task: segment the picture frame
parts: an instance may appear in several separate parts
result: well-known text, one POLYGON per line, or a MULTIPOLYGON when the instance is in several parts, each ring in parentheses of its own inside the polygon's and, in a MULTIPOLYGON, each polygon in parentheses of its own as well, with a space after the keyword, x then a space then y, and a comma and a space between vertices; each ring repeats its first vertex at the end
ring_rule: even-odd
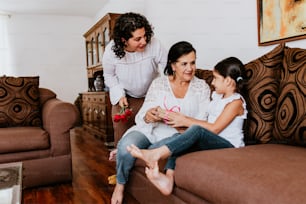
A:
POLYGON ((258 43, 259 46, 263 46, 282 43, 283 42, 293 41, 295 40, 306 39, 306 0, 292 1, 294 0, 257 0, 257 9, 258 43))

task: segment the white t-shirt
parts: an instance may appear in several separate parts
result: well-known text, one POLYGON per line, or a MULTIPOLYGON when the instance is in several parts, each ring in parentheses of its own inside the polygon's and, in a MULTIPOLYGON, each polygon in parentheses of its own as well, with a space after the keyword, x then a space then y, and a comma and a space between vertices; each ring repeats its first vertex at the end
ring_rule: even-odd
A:
POLYGON ((166 65, 167 61, 167 52, 156 38, 152 38, 149 44, 148 44, 143 52, 126 52, 125 56, 120 59, 117 57, 112 49, 114 42, 113 40, 106 46, 102 61, 103 65, 103 73, 106 86, 108 86, 110 91, 110 100, 113 105, 117 104, 121 97, 127 94, 133 97, 138 98, 145 97, 148 89, 153 79, 159 75, 159 69, 164 69, 166 65))
POLYGON ((177 133, 177 130, 165 124, 160 122, 154 123, 145 123, 143 119, 148 109, 158 106, 164 109, 180 112, 187 116, 203 120, 207 120, 208 112, 208 105, 210 101, 210 89, 207 83, 203 80, 196 77, 193 78, 190 83, 186 94, 184 98, 176 98, 171 88, 168 76, 162 76, 155 79, 152 83, 149 89, 142 107, 139 111, 135 118, 136 125, 129 129, 124 135, 133 130, 139 131, 145 134, 152 144, 160 140, 171 136, 175 133, 177 133))
POLYGON ((224 94, 218 94, 214 91, 212 94, 212 100, 209 105, 208 114, 208 122, 213 124, 223 111, 226 105, 230 103, 235 100, 242 99, 243 101, 243 105, 244 111, 243 115, 235 117, 235 119, 221 132, 218 135, 224 138, 230 142, 230 143, 236 147, 240 147, 244 146, 243 135, 243 125, 244 121, 247 117, 247 114, 246 103, 244 99, 239 93, 235 93, 229 97, 225 98, 222 98, 224 94))

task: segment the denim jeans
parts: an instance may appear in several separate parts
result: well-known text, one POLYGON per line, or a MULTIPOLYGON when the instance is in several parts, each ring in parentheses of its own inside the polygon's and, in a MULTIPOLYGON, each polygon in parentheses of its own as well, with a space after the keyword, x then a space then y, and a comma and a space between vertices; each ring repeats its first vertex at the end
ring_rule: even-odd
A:
POLYGON ((144 134, 138 131, 132 131, 120 139, 117 145, 116 167, 116 178, 118 183, 121 184, 125 184, 128 180, 129 174, 134 165, 135 160, 136 160, 127 150, 127 146, 133 144, 139 148, 142 149, 147 149, 151 144, 151 143, 144 134))
POLYGON ((171 137, 171 140, 165 141, 161 140, 159 144, 165 144, 171 152, 171 156, 168 159, 165 169, 175 169, 175 164, 176 158, 181 155, 194 151, 208 150, 213 149, 230 148, 234 147, 230 142, 223 138, 198 125, 190 126, 184 133, 174 135, 174 137, 171 137))

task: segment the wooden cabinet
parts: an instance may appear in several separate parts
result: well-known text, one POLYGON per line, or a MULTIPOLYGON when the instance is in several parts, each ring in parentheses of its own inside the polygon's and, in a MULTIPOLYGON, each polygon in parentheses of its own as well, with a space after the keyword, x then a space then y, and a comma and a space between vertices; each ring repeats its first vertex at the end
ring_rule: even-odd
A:
POLYGON ((113 128, 111 114, 111 104, 110 104, 108 92, 86 92, 81 94, 82 102, 82 111, 83 125, 83 129, 87 131, 98 138, 103 139, 107 146, 112 146, 114 138, 113 135, 113 128))
MULTIPOLYGON (((106 145, 111 146, 114 139, 113 134, 113 130, 111 114, 111 106, 109 98, 109 93, 102 91, 96 91, 94 84, 95 79, 99 74, 103 79, 102 57, 106 46, 112 38, 112 32, 116 18, 121 14, 108 13, 94 25, 83 35, 85 39, 86 53, 86 61, 87 65, 86 67, 88 83, 88 92, 81 93, 81 109, 82 113, 83 129, 87 131, 97 137, 103 139, 106 143, 106 145)), ((104 84, 102 88, 105 88, 104 84)))
POLYGON ((106 45, 110 42, 112 34, 112 30, 114 26, 116 18, 121 14, 108 13, 110 14, 107 14, 93 26, 83 35, 85 39, 86 53, 87 72, 88 86, 88 91, 95 91, 94 82, 95 78, 99 75, 103 76, 102 59, 103 54, 105 50, 106 45))

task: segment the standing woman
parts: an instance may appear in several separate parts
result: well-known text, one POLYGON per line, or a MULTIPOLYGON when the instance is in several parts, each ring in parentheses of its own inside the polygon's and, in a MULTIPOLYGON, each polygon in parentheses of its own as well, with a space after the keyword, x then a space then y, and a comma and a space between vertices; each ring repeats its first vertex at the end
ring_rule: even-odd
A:
POLYGON ((115 114, 119 113, 122 107, 129 107, 134 112, 126 123, 119 123, 113 122, 115 145, 127 129, 133 125, 135 116, 143 103, 144 98, 151 83, 159 74, 159 66, 165 67, 167 59, 167 52, 158 40, 152 37, 154 34, 151 26, 146 18, 142 15, 130 12, 120 15, 116 21, 113 33, 113 39, 106 47, 102 62, 103 64, 103 71, 105 83, 109 88, 110 94, 110 99, 112 106, 112 118, 115 114))

